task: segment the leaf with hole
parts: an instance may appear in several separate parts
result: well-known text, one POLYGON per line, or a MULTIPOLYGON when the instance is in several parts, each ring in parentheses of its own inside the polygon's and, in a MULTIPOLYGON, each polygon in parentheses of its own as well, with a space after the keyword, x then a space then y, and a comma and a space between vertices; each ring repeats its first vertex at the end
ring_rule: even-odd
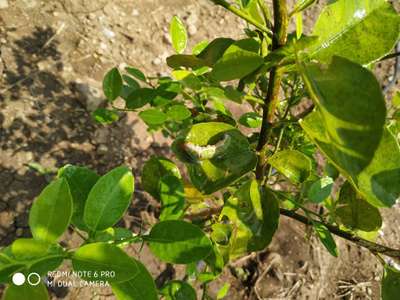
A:
POLYGON ((257 160, 255 153, 252 151, 246 137, 241 134, 235 127, 225 123, 214 122, 194 124, 188 133, 174 141, 173 149, 179 158, 186 162, 192 184, 202 193, 209 194, 217 191, 222 188, 227 186, 254 168, 257 160))

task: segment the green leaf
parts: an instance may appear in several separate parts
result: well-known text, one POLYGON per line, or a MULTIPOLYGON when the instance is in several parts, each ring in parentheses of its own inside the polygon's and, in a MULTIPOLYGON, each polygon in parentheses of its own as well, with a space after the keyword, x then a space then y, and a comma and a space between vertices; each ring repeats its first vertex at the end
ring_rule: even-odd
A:
POLYGON ((310 176, 312 168, 312 164, 311 159, 299 151, 295 150, 284 150, 276 153, 271 157, 270 157, 268 161, 271 166, 286 177, 291 181, 296 184, 303 182, 310 176))
POLYGON ((183 86, 195 90, 200 90, 202 87, 202 83, 200 79, 193 73, 187 70, 176 70, 172 72, 173 77, 182 82, 183 86))
POLYGON ((181 175, 179 170, 177 166, 171 161, 163 157, 159 157, 153 156, 146 162, 143 168, 142 173, 141 181, 143 189, 154 197, 155 199, 160 200, 160 195, 161 179, 167 175, 176 177, 180 179, 181 175))
POLYGON ((111 283, 112 290, 118 300, 157 300, 158 298, 156 286, 153 279, 151 275, 142 263, 136 260, 135 262, 138 268, 138 272, 134 277, 127 281, 116 283, 111 283))
POLYGON ((11 245, 11 251, 16 260, 21 261, 25 261, 34 260, 50 254, 63 254, 62 248, 56 244, 52 244, 47 242, 33 239, 29 238, 21 238, 14 241, 11 245))
POLYGON ((235 42, 233 39, 227 38, 217 38, 210 43, 197 57, 203 60, 204 60, 205 64, 208 66, 212 67, 222 56, 228 47, 235 42))
POLYGON ((393 97, 392 100, 392 105, 397 108, 400 108, 400 91, 397 91, 393 97))
POLYGON ((200 228, 188 222, 176 220, 170 220, 157 223, 152 229, 147 239, 150 249, 155 256, 166 262, 178 264, 187 264, 192 262, 196 262, 208 256, 212 250, 212 243, 200 228))
POLYGON ((244 126, 251 128, 257 128, 261 126, 262 122, 262 117, 256 113, 254 112, 249 112, 242 115, 239 120, 239 123, 244 126))
POLYGON ((11 251, 14 259, 20 262, 25 264, 29 272, 35 272, 41 275, 45 275, 49 271, 53 270, 60 266, 63 261, 65 254, 62 248, 57 244, 51 244, 47 242, 41 241, 36 240, 28 238, 22 238, 14 241, 11 247, 11 251))
POLYGON ((382 219, 378 209, 373 206, 361 198, 360 197, 351 185, 350 183, 346 182, 342 187, 340 192, 339 199, 337 205, 336 214, 342 224, 348 228, 352 230, 359 230, 367 232, 371 232, 376 231, 381 228, 382 224, 382 219))
POLYGON ((73 209, 74 209, 71 221, 72 225, 73 224, 81 230, 88 231, 88 229, 83 219, 85 204, 90 191, 100 177, 93 171, 85 167, 82 167, 70 165, 66 165, 58 171, 58 178, 65 178, 67 181, 69 186, 73 201, 73 209))
POLYGON ((245 9, 252 18, 254 20, 261 24, 265 25, 265 20, 263 15, 261 11, 260 10, 260 2, 262 1, 252 0, 244 0, 249 3, 245 7, 245 9))
POLYGON ((193 47, 192 51, 193 55, 197 55, 201 53, 209 44, 210 43, 206 40, 204 40, 200 42, 193 47))
POLYGON ((121 75, 118 69, 117 68, 113 68, 106 74, 103 80, 103 91, 105 95, 110 102, 114 101, 120 94, 122 89, 123 84, 121 75))
POLYGON ((169 220, 174 220, 179 219, 184 215, 185 196, 183 183, 181 179, 175 176, 167 175, 161 178, 160 183, 160 199, 162 204, 160 218, 159 216, 160 221, 169 220))
POLYGON ((385 129, 384 134, 371 162, 358 173, 351 176, 340 164, 344 166, 358 163, 349 157, 346 161, 341 159, 345 158, 338 148, 329 144, 326 139, 327 135, 323 122, 317 111, 311 114, 301 123, 303 128, 321 149, 332 161, 335 165, 350 181, 353 185, 369 203, 377 207, 385 206, 390 207, 395 204, 396 200, 400 195, 400 186, 397 184, 400 179, 400 168, 398 168, 400 161, 400 148, 398 143, 395 138, 389 130, 385 129))
MULTIPOLYGON (((127 75, 122 75, 123 80, 128 84, 129 88, 135 90, 140 88, 140 86, 138 82, 134 79, 131 77, 127 75)), ((121 92, 122 94, 122 91, 121 92)))
POLYGON ((95 242, 102 242, 119 241, 130 238, 134 237, 134 235, 132 231, 128 229, 119 227, 114 228, 110 227, 103 231, 99 231, 95 233, 94 238, 95 242))
POLYGON ((229 255, 231 259, 237 258, 246 253, 253 251, 259 251, 265 249, 271 241, 274 234, 278 227, 280 213, 278 200, 271 192, 259 186, 256 180, 249 180, 241 186, 237 192, 227 200, 221 213, 220 219, 227 217, 233 229, 230 238, 230 251, 229 255))
POLYGON ((112 170, 100 178, 92 188, 89 194, 85 205, 84 214, 84 220, 86 225, 93 231, 100 231, 112 226, 119 221, 129 206, 134 189, 134 179, 132 173, 129 168, 122 166, 112 170))
POLYGON ((123 282, 132 279, 140 274, 140 268, 137 261, 130 257, 122 250, 118 247, 107 243, 97 242, 99 243, 93 243, 82 246, 73 254, 72 259, 73 269, 78 272, 82 272, 82 278, 87 281, 94 282, 100 281, 113 283, 116 282, 123 282), (111 272, 115 272, 111 276, 111 272))
POLYGON ((323 177, 312 183, 309 189, 308 188, 307 196, 310 201, 316 203, 320 203, 327 199, 330 195, 331 194, 334 182, 332 178, 328 177, 323 177))
POLYGON ((221 87, 203 87, 202 91, 206 94, 206 96, 212 100, 219 100, 221 101, 230 100, 240 104, 242 103, 242 98, 244 97, 244 93, 241 92, 231 86, 227 86, 223 88, 221 87))
POLYGON ((183 105, 179 104, 178 105, 174 105, 168 108, 167 112, 167 116, 171 119, 177 122, 182 121, 192 116, 192 112, 183 105))
POLYGON ((177 280, 173 280, 168 282, 162 287, 160 291, 163 296, 164 296, 165 300, 195 300, 197 299, 196 292, 191 285, 186 282, 177 280))
POLYGON ((313 227, 318 237, 322 243, 332 256, 337 257, 338 255, 338 250, 335 241, 326 226, 318 222, 313 222, 313 227))
POLYGON ((97 122, 101 124, 111 124, 119 120, 119 116, 115 111, 106 109, 104 108, 97 108, 92 114, 93 119, 97 122))
POLYGON ((210 236, 212 240, 216 243, 220 245, 227 245, 229 242, 232 232, 232 227, 228 224, 220 223, 216 223, 211 226, 212 230, 212 232, 210 236))
POLYGON ((331 65, 326 69, 313 63, 302 70, 308 89, 318 107, 316 111, 308 115, 301 123, 304 130, 343 175, 361 192, 362 196, 374 206, 392 206, 400 194, 400 186, 395 183, 400 181, 400 149, 396 140, 390 132, 384 128, 386 112, 385 101, 379 84, 371 72, 354 63, 342 58, 334 57, 331 65))
POLYGON ((146 76, 138 69, 131 67, 126 67, 125 69, 129 74, 138 79, 144 82, 146 82, 146 76))
POLYGON ((149 126, 156 125, 161 125, 167 120, 167 116, 165 113, 158 109, 149 109, 139 113, 139 117, 149 126))
POLYGON ((387 265, 384 268, 384 273, 381 285, 381 294, 382 300, 397 300, 399 296, 400 288, 400 271, 394 268, 387 265))
POLYGON ((148 88, 140 88, 131 92, 125 99, 126 104, 126 108, 131 109, 137 109, 142 107, 149 103, 151 103, 157 95, 156 91, 152 89, 148 88))
POLYGON ((224 56, 230 53, 234 53, 238 51, 247 51, 251 52, 258 53, 260 49, 260 43, 254 39, 252 38, 246 38, 244 39, 238 40, 228 47, 224 53, 224 56))
POLYGON ((192 184, 200 191, 206 194, 213 193, 230 184, 254 168, 257 160, 255 153, 251 150, 247 138, 240 133, 235 127, 225 123, 210 122, 196 124, 191 128, 187 134, 178 138, 173 145, 173 149, 177 156, 186 163, 192 184))
POLYGON ((26 268, 25 264, 21 263, 10 263, 0 265, 0 283, 5 283, 9 281, 14 273, 18 271, 21 271, 26 268))
POLYGON ((238 47, 234 50, 232 50, 222 56, 222 58, 217 61, 212 70, 211 75, 212 78, 218 81, 228 81, 236 79, 240 79, 248 75, 254 71, 258 68, 264 63, 264 59, 256 53, 242 49, 238 47))
POLYGON ((317 1, 315 0, 298 0, 292 12, 291 11, 291 15, 293 15, 297 13, 301 12, 309 7, 317 1))
POLYGON ((342 161, 340 165, 351 174, 356 174, 366 166, 372 158, 382 136, 386 112, 384 99, 378 82, 371 72, 357 64, 340 57, 334 57, 331 64, 327 67, 319 64, 310 64, 301 68, 303 78, 312 97, 318 108, 328 134, 330 147, 335 146, 341 150, 340 156, 342 161))
POLYGON ((206 66, 206 62, 202 59, 197 57, 194 55, 189 55, 179 54, 177 55, 173 55, 168 57, 167 60, 167 65, 172 68, 174 69, 178 69, 182 67, 195 69, 200 68, 206 66))
POLYGON ((32 234, 35 239, 51 242, 55 241, 62 235, 69 225, 73 211, 73 202, 69 187, 66 179, 62 178, 55 180, 46 187, 32 205, 29 216, 29 224, 32 234))
POLYGON ((230 283, 225 283, 219 290, 217 294, 217 300, 221 300, 224 299, 229 291, 230 287, 230 283))
POLYGON ((46 288, 43 283, 39 283, 38 285, 34 286, 30 284, 26 281, 23 285, 19 286, 12 284, 9 285, 5 291, 2 300, 23 300, 27 299, 32 300, 48 300, 49 296, 46 288))
POLYGON ((319 40, 317 44, 311 51, 311 56, 321 61, 329 62, 334 55, 341 56, 361 64, 367 64, 375 61, 387 54, 393 48, 399 37, 400 27, 400 17, 391 5, 386 0, 359 0, 355 1, 341 0, 331 1, 328 5, 322 12, 313 30, 313 35, 318 36, 319 40))
POLYGON ((399 142, 389 129, 385 129, 382 138, 371 162, 358 176, 358 188, 364 198, 370 203, 375 206, 385 206, 390 207, 395 204, 400 195, 400 149, 399 142))
POLYGON ((174 16, 171 22, 170 27, 170 33, 172 41, 172 44, 177 53, 182 53, 186 49, 187 43, 187 34, 186 29, 182 21, 176 16, 174 16))

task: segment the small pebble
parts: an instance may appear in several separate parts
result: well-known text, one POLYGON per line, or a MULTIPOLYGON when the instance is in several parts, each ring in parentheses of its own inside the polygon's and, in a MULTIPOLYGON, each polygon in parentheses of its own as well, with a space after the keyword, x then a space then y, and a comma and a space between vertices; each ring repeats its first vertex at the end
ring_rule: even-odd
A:
POLYGON ((157 58, 156 58, 151 62, 155 65, 159 65, 163 62, 162 61, 158 56, 157 58))
POLYGON ((196 34, 197 32, 197 27, 194 25, 189 25, 188 30, 189 35, 192 36, 196 34))
POLYGON ((132 16, 136 16, 134 17, 139 16, 139 11, 137 9, 133 9, 132 14, 132 16))

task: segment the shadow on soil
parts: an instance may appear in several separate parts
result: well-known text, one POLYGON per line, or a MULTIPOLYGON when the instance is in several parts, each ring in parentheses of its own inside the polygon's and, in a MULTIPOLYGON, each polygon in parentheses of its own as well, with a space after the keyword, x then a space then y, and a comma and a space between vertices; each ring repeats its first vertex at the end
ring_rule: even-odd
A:
MULTIPOLYGON (((166 149, 158 145, 145 150, 131 145, 139 145, 139 137, 135 136, 132 126, 127 124, 127 118, 122 117, 120 121, 110 126, 104 127, 93 122, 86 107, 86 97, 76 82, 66 82, 60 75, 64 68, 62 54, 58 49, 59 43, 54 37, 56 33, 50 28, 35 28, 32 34, 8 44, 8 49, 12 54, 12 62, 5 61, 4 76, 0 82, 0 149, 0 247, 8 245, 18 237, 29 237, 28 219, 29 209, 33 200, 53 177, 54 173, 43 174, 28 165, 48 161, 53 167, 58 168, 66 164, 86 165, 102 175, 113 167, 126 163, 132 167, 137 179, 143 164, 151 154, 164 154, 166 149)), ((135 199, 128 213, 128 220, 122 221, 120 225, 138 231, 141 226, 141 213, 145 211, 150 214, 154 214, 154 210, 146 197, 140 190, 140 185, 135 194, 135 199)), ((56 296, 62 297, 62 293, 56 296)))

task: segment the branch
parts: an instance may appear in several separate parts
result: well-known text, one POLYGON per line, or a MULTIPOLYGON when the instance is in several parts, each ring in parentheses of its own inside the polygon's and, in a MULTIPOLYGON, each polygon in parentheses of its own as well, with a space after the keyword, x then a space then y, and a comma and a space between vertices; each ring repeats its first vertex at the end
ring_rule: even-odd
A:
POLYGON ((245 20, 263 32, 265 32, 269 37, 273 37, 273 32, 265 26, 259 23, 241 10, 224 0, 210 0, 214 3, 221 6, 230 11, 241 18, 245 20))
MULTIPOLYGON (((359 246, 367 249, 371 252, 375 254, 380 254, 394 258, 395 258, 400 260, 400 249, 395 249, 379 244, 369 241, 357 236, 353 235, 352 233, 341 230, 339 227, 326 223, 321 220, 315 222, 318 222, 322 224, 333 234, 354 243, 359 246)), ((197 214, 187 215, 186 214, 186 218, 190 220, 206 220, 210 219, 213 215, 221 213, 223 206, 210 209, 205 210, 197 214)), ((295 220, 304 224, 305 225, 312 226, 313 222, 308 218, 293 211, 281 208, 280 210, 280 214, 295 220)))
MULTIPOLYGON (((282 76, 278 68, 276 67, 271 69, 269 78, 267 94, 264 104, 263 111, 263 119, 257 149, 259 153, 259 158, 256 170, 256 176, 258 180, 262 179, 264 174, 265 154, 265 146, 267 143, 272 127, 272 123, 277 104, 279 100, 279 92, 282 76)), ((273 0, 274 20, 274 36, 272 45, 272 49, 275 50, 285 45, 287 37, 288 21, 288 14, 286 0, 273 0)))
POLYGON ((400 52, 394 52, 396 53, 392 53, 385 56, 378 61, 382 61, 398 57, 399 55, 400 57, 400 52))
MULTIPOLYGON (((342 230, 336 226, 332 225, 319 221, 318 222, 323 224, 332 233, 338 236, 354 243, 369 250, 370 251, 375 254, 377 253, 391 257, 395 258, 400 259, 400 250, 395 249, 379 244, 369 241, 342 230)), ((311 225, 312 227, 312 222, 306 217, 289 210, 284 209, 280 208, 280 214, 296 220, 306 225, 311 225)))

